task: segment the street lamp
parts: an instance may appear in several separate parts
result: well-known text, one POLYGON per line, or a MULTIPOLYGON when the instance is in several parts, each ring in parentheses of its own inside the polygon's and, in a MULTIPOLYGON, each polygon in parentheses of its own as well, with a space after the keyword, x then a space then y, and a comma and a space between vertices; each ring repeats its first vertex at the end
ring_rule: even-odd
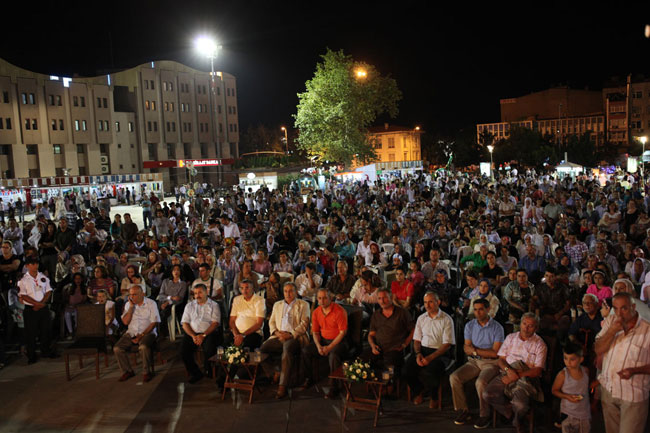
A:
POLYGON ((495 178, 494 178, 493 159, 493 154, 494 146, 492 145, 487 145, 487 148, 490 154, 490 167, 491 179, 494 183, 495 178))
POLYGON ((355 72, 357 79, 365 79, 367 76, 367 71, 363 68, 357 68, 355 72))
MULTIPOLYGON (((211 118, 215 144, 217 149, 217 155, 220 159, 222 156, 222 150, 219 144, 219 137, 216 124, 215 125, 216 111, 216 90, 215 77, 214 62, 222 46, 217 44, 211 37, 205 36, 201 36, 195 39, 195 48, 200 54, 210 59, 211 67, 211 88, 210 97, 213 114, 211 118)), ((221 184, 222 180, 221 168, 218 168, 219 183, 221 184)))
POLYGON ((285 142, 286 148, 286 152, 288 156, 289 151, 288 146, 287 129, 286 127, 282 126, 281 129, 284 133, 285 142))
POLYGON ((642 195, 645 195, 645 191, 644 170, 644 161, 645 145, 647 141, 647 136, 642 136, 638 138, 640 139, 639 140, 642 144, 641 167, 641 176, 642 192, 641 190, 642 195))

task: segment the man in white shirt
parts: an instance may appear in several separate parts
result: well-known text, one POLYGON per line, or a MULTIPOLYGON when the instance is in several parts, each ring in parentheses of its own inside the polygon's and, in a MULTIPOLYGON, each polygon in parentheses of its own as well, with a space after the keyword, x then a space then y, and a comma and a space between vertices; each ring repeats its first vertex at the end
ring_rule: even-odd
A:
POLYGON ((51 348, 51 320, 50 311, 47 304, 52 294, 52 289, 48 278, 43 274, 38 271, 39 263, 38 258, 26 258, 25 267, 27 271, 18 283, 20 301, 25 305, 24 312, 24 325, 26 341, 26 347, 28 359, 28 364, 32 364, 36 362, 36 337, 38 333, 40 339, 41 353, 42 357, 57 358, 56 354, 51 348))
POLYGON ((601 386, 601 397, 606 433, 640 433, 645 431, 648 412, 648 401, 650 389, 650 324, 639 315, 632 297, 629 293, 619 292, 612 299, 614 314, 609 316, 604 320, 602 328, 596 339, 594 347, 596 354, 604 356, 602 369, 598 378, 601 386))
POLYGON ((160 318, 156 302, 151 299, 145 297, 142 287, 138 285, 132 285, 129 289, 129 297, 121 317, 124 325, 128 326, 127 331, 114 346, 114 352, 122 374, 118 381, 122 382, 127 380, 135 375, 128 359, 128 352, 137 346, 142 358, 144 374, 143 382, 149 382, 153 376, 152 370, 153 360, 153 346, 157 336, 156 325, 160 322, 160 318))
POLYGON ((196 284, 193 288, 194 299, 186 305, 181 321, 185 333, 181 345, 181 357, 190 376, 189 383, 193 384, 202 379, 204 375, 203 371, 209 371, 209 358, 215 354, 217 345, 221 342, 219 326, 221 319, 220 309, 218 304, 208 297, 207 289, 204 284, 196 284), (205 364, 202 371, 197 365, 194 358, 194 352, 201 346, 204 354, 205 364))
POLYGON ((426 312, 418 317, 413 337, 414 345, 414 355, 408 359, 406 367, 406 379, 415 396, 413 402, 417 405, 423 402, 425 392, 429 392, 432 397, 431 406, 434 400, 434 391, 439 385, 446 368, 445 359, 449 350, 455 343, 454 327, 452 318, 439 308, 440 300, 435 292, 429 291, 424 296, 424 304, 426 312))
POLYGON ((299 295, 303 298, 308 300, 313 303, 315 300, 316 293, 322 284, 322 279, 316 271, 316 267, 314 263, 308 261, 305 265, 304 272, 297 277, 295 283, 299 295))
POLYGON ((252 350, 260 347, 263 338, 262 327, 266 313, 265 300, 260 296, 255 294, 253 290, 253 283, 246 279, 240 282, 240 287, 241 295, 237 296, 233 299, 229 323, 231 332, 233 333, 234 345, 239 346, 247 347, 252 350))
MULTIPOLYGON (((270 338, 261 346, 261 352, 272 354, 281 354, 281 371, 278 379, 279 383, 276 399, 285 398, 287 386, 293 365, 300 353, 301 349, 309 343, 308 331, 309 327, 309 305, 304 301, 297 298, 297 289, 295 284, 288 282, 283 286, 284 299, 275 303, 269 322, 270 338)), ((266 360, 262 365, 268 376, 273 378, 274 367, 266 360)))
POLYGON ((19 228, 17 222, 13 219, 9 219, 9 227, 4 232, 3 236, 4 240, 8 240, 12 242, 14 250, 16 255, 20 256, 24 253, 23 246, 23 231, 19 228))
POLYGON ((236 241, 238 241, 240 237, 240 232, 237 224, 231 221, 230 216, 226 215, 222 215, 223 238, 232 238, 236 241))

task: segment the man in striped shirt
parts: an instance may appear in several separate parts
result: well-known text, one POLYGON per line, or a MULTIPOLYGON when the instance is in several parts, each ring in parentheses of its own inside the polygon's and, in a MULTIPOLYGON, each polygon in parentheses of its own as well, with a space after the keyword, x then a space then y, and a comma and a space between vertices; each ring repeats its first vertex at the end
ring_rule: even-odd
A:
POLYGON ((650 388, 650 324, 639 316, 630 293, 619 292, 612 299, 614 314, 607 317, 596 339, 594 349, 597 354, 604 354, 602 370, 598 378, 601 385, 601 397, 606 433, 644 433, 648 412, 648 400, 650 388))

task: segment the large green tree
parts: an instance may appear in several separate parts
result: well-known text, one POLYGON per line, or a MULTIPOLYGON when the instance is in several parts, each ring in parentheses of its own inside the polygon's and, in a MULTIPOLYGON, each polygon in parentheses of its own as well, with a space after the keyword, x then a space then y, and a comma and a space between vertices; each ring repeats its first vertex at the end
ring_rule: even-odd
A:
POLYGON ((371 65, 357 61, 340 51, 335 52, 328 49, 322 57, 322 62, 317 64, 316 71, 313 78, 306 82, 306 92, 298 94, 299 102, 295 119, 295 126, 299 131, 298 146, 310 156, 318 156, 320 161, 333 161, 348 164, 354 160, 362 162, 369 162, 376 159, 374 144, 369 141, 368 128, 380 114, 386 113, 392 117, 398 114, 398 101, 402 98, 396 81, 388 76, 383 76, 371 65))

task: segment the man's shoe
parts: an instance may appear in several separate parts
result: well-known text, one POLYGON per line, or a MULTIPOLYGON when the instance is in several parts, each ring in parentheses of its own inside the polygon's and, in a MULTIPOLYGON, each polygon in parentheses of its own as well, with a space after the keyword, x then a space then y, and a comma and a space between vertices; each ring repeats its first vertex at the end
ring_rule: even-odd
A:
POLYGON ((339 394, 339 389, 336 387, 331 387, 327 394, 325 395, 325 399, 332 399, 336 398, 339 394))
POLYGON ((466 410, 462 410, 458 412, 454 422, 457 425, 463 425, 469 421, 470 417, 470 413, 466 410))
POLYGON ((135 375, 133 371, 128 371, 122 374, 122 375, 118 380, 119 382, 123 382, 135 376, 135 375))
POLYGON ((201 374, 198 375, 190 377, 188 381, 190 384, 194 384, 200 381, 204 376, 201 374))
POLYGON ((490 425, 491 420, 489 416, 483 416, 479 418, 478 418, 474 425, 474 428, 479 429, 484 429, 489 427, 490 425))
POLYGON ((152 380, 153 376, 153 374, 149 373, 145 373, 143 376, 143 382, 146 383, 150 382, 152 380))
POLYGON ((413 404, 415 405, 419 405, 423 403, 424 397, 423 399, 423 394, 417 394, 413 399, 413 404))
POLYGON ((276 394, 275 399, 282 399, 286 397, 287 395, 286 386, 280 385, 276 394))

